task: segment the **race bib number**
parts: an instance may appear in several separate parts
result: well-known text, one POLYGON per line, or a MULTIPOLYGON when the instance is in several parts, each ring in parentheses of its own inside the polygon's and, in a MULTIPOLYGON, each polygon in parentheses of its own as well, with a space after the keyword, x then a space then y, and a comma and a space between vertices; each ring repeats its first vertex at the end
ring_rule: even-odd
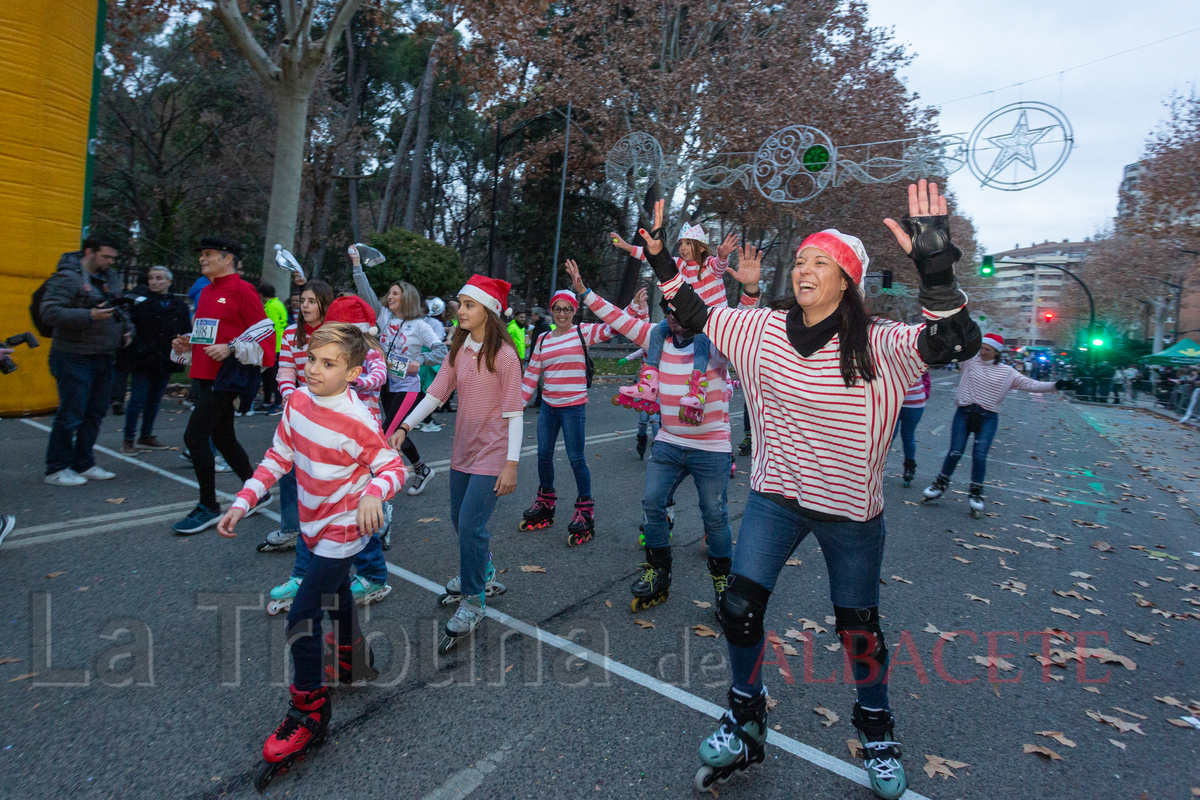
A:
POLYGON ((191 344, 208 345, 216 344, 216 340, 218 328, 219 320, 206 318, 197 318, 194 323, 191 339, 191 344))
POLYGON ((408 366, 410 359, 398 356, 393 356, 388 359, 388 375, 398 379, 408 377, 408 366))

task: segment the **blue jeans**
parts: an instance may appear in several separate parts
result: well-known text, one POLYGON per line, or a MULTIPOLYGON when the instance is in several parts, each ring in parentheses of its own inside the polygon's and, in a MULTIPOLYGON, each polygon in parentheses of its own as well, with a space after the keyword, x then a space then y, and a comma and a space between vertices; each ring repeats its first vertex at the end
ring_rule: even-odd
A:
POLYGON ((556 407, 545 401, 539 411, 537 426, 538 448, 538 467, 540 486, 546 489, 554 489, 554 473, 553 460, 560 427, 563 434, 569 463, 574 473, 578 496, 590 498, 590 473, 584 452, 586 404, 556 407))
POLYGON ((643 502, 645 543, 647 547, 667 547, 670 543, 669 523, 666 508, 681 480, 688 474, 692 475, 698 494, 709 554, 716 558, 729 558, 732 554, 732 535, 727 512, 727 493, 730 470, 731 453, 688 449, 666 442, 656 442, 647 466, 643 502))
POLYGON ((294 466, 290 471, 282 476, 277 483, 279 488, 280 510, 280 530, 284 533, 296 533, 300 531, 298 504, 298 491, 294 466))
MULTIPOLYGON (((886 532, 882 514, 865 522, 836 522, 813 520, 796 509, 785 507, 752 490, 746 504, 731 573, 750 579, 771 592, 787 559, 810 532, 815 535, 826 563, 832 603, 836 606, 858 609, 875 608, 879 602, 879 582, 886 532)), ((755 696, 762 688, 761 664, 766 638, 753 647, 729 646, 734 688, 755 696)), ((858 659, 852 661, 859 703, 870 708, 888 708, 886 676, 887 657, 878 666, 875 681, 866 683, 872 668, 858 659)))
MULTIPOLYGON (((490 534, 486 526, 498 499, 494 489, 497 476, 469 474, 452 469, 449 476, 451 508, 451 519, 459 538, 461 587, 463 595, 481 595, 485 588, 485 574, 489 556, 490 534)), ((543 410, 550 405, 543 403, 543 410)))
POLYGON ((59 402, 49 439, 46 454, 46 476, 69 468, 77 472, 84 472, 95 465, 93 450, 103 419, 112 401, 113 359, 112 355, 76 355, 57 352, 52 349, 49 358, 50 372, 56 380, 59 402))
MULTIPOLYGON (((644 363, 657 368, 659 366, 666 337, 670 335, 669 323, 664 319, 653 328, 650 334, 644 363)), ((710 354, 711 342, 705 334, 696 334, 692 340, 693 346, 693 370, 697 370, 703 373, 707 370, 710 354)))
POLYGON ((361 636, 357 614, 351 588, 350 570, 353 558, 337 559, 313 556, 306 576, 298 590, 287 618, 287 633, 294 665, 294 684, 299 691, 314 691, 323 684, 323 659, 324 645, 321 622, 326 610, 338 633, 338 645, 349 646, 361 636))
POLYGON ((640 436, 646 436, 649 429, 650 438, 655 439, 661 426, 661 413, 657 412, 653 414, 644 410, 639 412, 637 427, 637 434, 640 436))
POLYGON ((901 436, 905 461, 915 461, 916 449, 915 433, 919 422, 923 415, 925 408, 902 407, 892 438, 893 442, 897 432, 901 436))
POLYGON ((163 395, 170 379, 170 373, 163 371, 134 371, 132 375, 131 391, 125 414, 124 439, 128 441, 134 440, 139 416, 142 415, 141 437, 150 437, 153 433, 153 428, 163 395))
POLYGON ((976 404, 958 407, 952 423, 952 437, 949 451, 945 458, 941 473, 946 478, 951 477, 966 447, 973 415, 978 428, 975 432, 975 439, 972 454, 971 482, 975 484, 983 484, 986 476, 987 457, 998 426, 998 413, 987 410, 976 404))
MULTIPOLYGON (((353 557, 353 562, 356 575, 360 575, 373 583, 386 583, 388 574, 386 560, 383 554, 382 542, 378 535, 372 535, 363 549, 353 557)), ((303 581, 308 573, 314 557, 301 535, 297 539, 295 561, 292 576, 303 581)))

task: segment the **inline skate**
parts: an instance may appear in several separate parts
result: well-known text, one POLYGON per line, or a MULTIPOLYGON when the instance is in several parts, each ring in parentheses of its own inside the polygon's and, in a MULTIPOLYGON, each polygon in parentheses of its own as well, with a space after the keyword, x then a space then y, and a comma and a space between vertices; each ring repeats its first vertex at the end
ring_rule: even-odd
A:
POLYGON ((923 490, 923 494, 926 502, 938 499, 943 495, 948 488, 949 484, 949 478, 939 474, 934 480, 930 486, 923 490))
POLYGON ((270 599, 266 609, 268 614, 273 616, 290 609, 300 585, 301 579, 293 576, 283 583, 273 588, 269 593, 270 599))
POLYGON ((970 483, 968 501, 970 509, 970 514, 973 519, 980 519, 984 511, 983 485, 976 483, 970 483))
POLYGON ((360 681, 368 681, 376 679, 379 673, 375 666, 375 661, 372 649, 366 639, 361 635, 352 645, 344 646, 335 644, 334 632, 330 631, 324 638, 326 646, 324 668, 325 682, 330 685, 343 685, 348 686, 360 681))
POLYGON ((352 581, 351 587, 355 603, 364 607, 373 602, 378 602, 385 598, 392 591, 392 587, 384 582, 374 582, 358 574, 352 581))
POLYGON ((486 605, 485 596, 482 592, 478 595, 462 595, 458 608, 455 613, 446 624, 443 638, 438 648, 439 655, 444 655, 454 648, 460 639, 469 636, 484 618, 486 605))
POLYGON ((903 767, 900 763, 901 751, 900 745, 893 739, 894 718, 889 710, 866 711, 856 702, 853 710, 851 722, 858 731, 858 738, 863 750, 864 765, 870 779, 871 787, 877 796, 886 800, 898 800, 906 790, 906 777, 903 767))
POLYGON ((646 561, 639 566, 642 570, 641 576, 631 585, 631 592, 634 596, 631 602, 631 611, 635 613, 656 605, 668 599, 671 580, 672 554, 670 546, 659 548, 645 547, 646 561))
POLYGON ((911 460, 905 460, 903 468, 903 484, 905 488, 909 488, 911 485, 915 476, 917 465, 915 461, 911 460))
POLYGON ((652 414, 659 412, 658 394, 659 380, 659 375, 657 367, 644 365, 639 374, 639 381, 633 386, 620 387, 618 394, 613 396, 613 404, 652 414))
POLYGON ((256 547, 257 552, 276 552, 295 548, 298 536, 297 532, 285 533, 281 530, 277 530, 268 534, 264 542, 260 543, 256 547))
POLYGON ((567 542, 569 547, 577 546, 591 540, 594 534, 594 500, 589 497, 579 497, 576 502, 573 517, 568 527, 568 537, 567 542))
POLYGON ((693 426, 698 426, 703 423, 704 411, 708 381, 704 373, 693 369, 687 383, 687 392, 680 400, 678 418, 681 424, 693 426))
POLYGON ((331 713, 331 704, 326 686, 310 692, 302 692, 293 685, 290 689, 291 705, 284 720, 267 739, 263 746, 264 762, 256 777, 255 786, 260 793, 264 791, 274 778, 287 772, 296 762, 305 758, 310 751, 323 745, 326 740, 331 713))
MULTIPOLYGON (((506 592, 506 586, 495 580, 496 572, 492 560, 492 556, 489 551, 487 566, 485 572, 485 589, 484 593, 487 598, 499 596, 506 592)), ((439 605, 445 606, 458 603, 462 597, 461 582, 461 576, 456 575, 445 584, 446 591, 439 596, 439 605)))
POLYGON ((766 725, 767 709, 767 694, 765 686, 757 697, 749 697, 731 688, 728 693, 730 708, 721 718, 719 728, 700 745, 699 752, 702 765, 695 776, 694 786, 697 791, 708 791, 717 783, 725 783, 735 774, 746 771, 750 766, 763 762, 765 755, 765 744, 768 733, 766 725))
POLYGON ((553 489, 546 489, 539 487, 535 500, 532 506, 523 513, 523 519, 519 524, 519 530, 523 531, 544 529, 553 525, 556 502, 556 494, 553 489))

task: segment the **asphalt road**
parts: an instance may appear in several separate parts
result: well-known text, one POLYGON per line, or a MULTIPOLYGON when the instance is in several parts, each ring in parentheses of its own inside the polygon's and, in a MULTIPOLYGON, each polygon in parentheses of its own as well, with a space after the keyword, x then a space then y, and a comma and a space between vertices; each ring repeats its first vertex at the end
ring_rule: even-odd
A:
MULTIPOLYGON (((986 517, 972 521, 964 498, 970 459, 963 460, 947 498, 932 504, 916 503, 948 446, 954 376, 940 371, 919 434, 919 484, 904 490, 896 444, 886 480, 888 538, 881 607, 892 656, 891 695, 912 798, 1180 798, 1200 784, 1200 730, 1167 722, 1196 713, 1154 699, 1200 700, 1198 601, 1200 471, 1190 450, 1198 434, 1144 412, 1069 405, 1056 396, 1010 395, 992 453, 986 517), (929 755, 964 764, 932 777, 922 769, 929 755), (1024 751, 1025 744, 1048 748, 1062 760, 1024 751), (1039 632, 1064 629, 1073 641, 1051 640, 1039 632), (1070 745, 1037 732, 1059 732, 1070 745)), ((587 429, 599 535, 579 549, 564 544, 574 486, 563 455, 558 456, 560 513, 552 529, 521 534, 516 526, 538 483, 533 457, 523 458, 517 494, 500 501, 492 518, 493 552, 507 589, 473 643, 439 659, 435 647, 449 610, 436 607, 434 589, 457 571, 457 543, 449 522, 447 481, 439 474, 420 498, 398 498, 389 560, 394 590, 364 621, 386 670, 375 686, 335 691, 331 743, 270 787, 272 795, 294 797, 688 797, 698 762, 696 747, 713 729, 729 682, 724 641, 697 635, 696 624, 716 628, 711 602, 694 487, 679 491, 675 581, 669 602, 634 616, 629 610, 644 471, 633 450, 634 413, 609 404, 615 383, 594 388, 587 429)), ((0 420, 5 479, 2 507, 20 521, 0 553, 0 602, 6 613, 0 650, 0 797, 251 797, 263 739, 283 717, 289 675, 282 617, 266 616, 263 596, 290 573, 292 554, 258 554, 254 547, 275 524, 262 516, 242 523, 237 540, 173 536, 169 526, 196 502, 191 470, 172 450, 123 461, 114 453, 97 456, 118 478, 77 488, 48 487, 40 481, 48 420, 0 420)), ((804 541, 771 600, 768 623, 781 645, 769 666, 772 740, 765 765, 717 789, 726 798, 870 798, 861 769, 847 749, 853 693, 835 645, 824 565, 814 541, 804 541), (818 705, 839 715, 828 727, 818 705)), ((239 435, 254 459, 268 446, 274 420, 255 416, 238 422, 239 435)), ((414 439, 431 464, 450 458, 451 425, 414 439)), ((157 434, 179 444, 187 411, 165 405, 157 434)), ((729 494, 735 536, 748 490, 744 457, 729 494)), ((120 423, 108 418, 99 445, 118 451, 120 423)), ((527 445, 535 445, 533 411, 526 414, 527 445)), ((236 492, 236 478, 222 474, 218 489, 236 492)))

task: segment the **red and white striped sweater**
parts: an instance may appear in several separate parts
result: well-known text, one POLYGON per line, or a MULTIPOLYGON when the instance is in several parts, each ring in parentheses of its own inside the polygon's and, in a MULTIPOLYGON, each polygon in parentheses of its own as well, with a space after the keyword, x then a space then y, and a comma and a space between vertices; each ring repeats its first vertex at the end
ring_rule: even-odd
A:
MULTIPOLYGON (((678 257, 673 258, 680 275, 687 283, 691 284, 699 297, 710 307, 728 307, 728 302, 724 283, 725 269, 728 265, 728 259, 723 259, 718 256, 711 256, 706 260, 703 268, 696 262, 687 262, 678 257)), ((635 246, 630 256, 645 261, 644 249, 640 246, 635 246)))
MULTIPOLYGON (((659 403, 661 411, 661 427, 655 439, 685 448, 718 452, 731 452, 727 360, 717 349, 711 352, 706 378, 708 382, 702 424, 698 426, 685 425, 679 421, 680 400, 687 394, 687 386, 693 365, 693 347, 691 342, 681 348, 676 348, 669 336, 665 341, 659 367, 659 403)), ((642 347, 647 347, 655 324, 620 311, 593 292, 588 292, 583 298, 587 306, 617 332, 642 347)), ((753 307, 758 299, 742 296, 742 307, 753 307)))
POLYGON ((977 355, 961 364, 961 378, 956 395, 956 405, 961 406, 977 404, 990 411, 996 412, 1009 391, 1016 390, 1040 393, 1055 391, 1055 383, 1037 381, 1022 375, 1009 365, 986 363, 977 355))
MULTIPOLYGON (((557 407, 580 405, 587 403, 586 362, 579 334, 580 330, 588 346, 612 339, 615 335, 614 330, 608 324, 581 323, 558 336, 556 331, 541 336, 530 356, 522 383, 522 400, 526 405, 536 393, 539 377, 544 373, 543 401, 557 407)), ((631 304, 627 309, 631 315, 638 315, 637 309, 631 304)))
POLYGON ((331 558, 347 558, 365 547, 365 536, 357 530, 356 515, 360 500, 365 494, 387 502, 404 484, 407 474, 399 455, 387 445, 377 423, 361 400, 349 390, 333 397, 317 397, 304 386, 292 393, 275 434, 273 444, 232 505, 245 511, 264 496, 277 480, 295 465, 298 489, 300 528, 306 544, 315 555, 331 558))
MULTIPOLYGON (((277 378, 281 394, 285 402, 298 387, 306 385, 304 370, 307 360, 307 346, 301 347, 295 343, 297 324, 292 324, 284 330, 282 347, 279 354, 279 368, 277 378)), ((379 397, 381 388, 388 377, 386 362, 382 355, 369 349, 360 378, 351 386, 370 411, 378 424, 382 426, 382 414, 379 397)), ((306 325, 309 339, 315 329, 306 325)))

